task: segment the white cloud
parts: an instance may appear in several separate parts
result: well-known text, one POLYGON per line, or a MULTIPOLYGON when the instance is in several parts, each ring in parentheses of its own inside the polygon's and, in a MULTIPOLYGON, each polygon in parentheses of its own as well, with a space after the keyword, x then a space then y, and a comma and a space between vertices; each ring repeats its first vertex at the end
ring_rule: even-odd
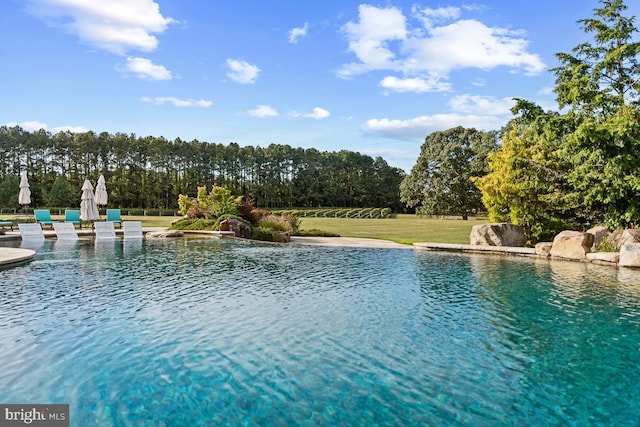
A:
POLYGON ((82 133, 90 131, 86 128, 81 126, 60 126, 49 128, 46 123, 41 122, 37 121, 24 121, 26 122, 18 123, 14 122, 6 123, 6 127, 13 127, 18 126, 24 130, 28 132, 35 132, 43 130, 56 134, 60 132, 64 132, 68 131, 74 133, 82 133))
POLYGON ((387 76, 379 83, 383 87, 398 92, 413 92, 417 93, 432 92, 445 92, 451 89, 451 83, 442 82, 436 75, 427 79, 419 77, 402 79, 392 76, 387 76))
POLYGON ((141 98, 141 101, 158 105, 162 105, 167 103, 171 104, 176 107, 196 107, 207 108, 212 106, 213 102, 207 100, 181 99, 174 97, 145 97, 147 96, 141 98))
POLYGON ((90 130, 82 126, 56 126, 58 127, 53 127, 49 129, 52 134, 56 134, 60 132, 68 132, 66 131, 73 133, 82 133, 89 132, 90 130))
POLYGON ((450 100, 449 104, 454 111, 462 113, 501 116, 511 116, 511 108, 516 104, 512 97, 508 97, 500 99, 489 96, 481 96, 465 94, 463 95, 456 96, 450 100))
POLYGON ((421 9, 414 8, 414 12, 419 20, 421 20, 423 24, 426 28, 432 27, 435 22, 457 19, 461 14, 460 8, 454 7, 440 7, 436 9, 427 8, 421 9))
POLYGON ((369 120, 361 127, 365 134, 400 140, 419 142, 423 141, 426 136, 436 131, 441 131, 459 126, 488 131, 498 129, 508 122, 512 117, 511 108, 516 103, 510 98, 504 98, 486 97, 466 94, 454 97, 449 102, 452 112, 448 113, 421 116, 408 119, 392 119, 386 118, 369 120))
POLYGON ((259 105, 254 109, 250 110, 247 112, 250 116, 262 118, 269 117, 273 117, 278 116, 278 112, 275 109, 268 105, 259 105))
POLYGON ((175 22, 172 18, 164 17, 160 12, 158 3, 150 0, 29 0, 31 13, 47 22, 53 26, 62 28, 66 31, 77 36, 82 42, 116 54, 123 55, 130 50, 151 51, 157 47, 158 41, 154 34, 158 34, 164 32, 170 24, 175 22))
POLYGON ((239 60, 231 59, 227 59, 226 63, 228 68, 227 76, 232 80, 238 83, 245 84, 252 84, 256 82, 257 77, 261 70, 255 65, 249 64, 248 62, 239 60))
POLYGON ((552 87, 542 87, 538 92, 539 95, 548 96, 553 94, 554 92, 554 88, 552 87))
POLYGON ((314 119, 318 120, 325 119, 331 115, 331 113, 323 108, 316 107, 309 113, 299 113, 295 111, 289 114, 292 117, 305 117, 309 119, 314 119))
POLYGON ((525 74, 531 75, 543 72, 546 67, 539 55, 528 52, 528 43, 523 32, 499 27, 490 27, 479 21, 471 19, 458 19, 461 12, 459 8, 413 9, 418 23, 414 29, 410 27, 407 17, 397 8, 379 8, 363 4, 359 8, 359 21, 347 23, 343 28, 349 44, 349 50, 357 56, 358 62, 343 65, 338 71, 338 76, 346 78, 359 74, 376 70, 384 70, 401 72, 406 76, 435 75, 446 78, 450 72, 457 69, 474 68, 488 70, 498 67, 508 67, 514 70, 523 70, 525 74))
POLYGON ((306 22, 302 28, 293 28, 289 33, 289 43, 293 44, 297 44, 297 42, 300 37, 305 37, 307 34, 309 24, 307 23, 306 22))
POLYGON ((360 73, 376 69, 398 69, 395 55, 388 43, 397 40, 403 40, 407 37, 406 18, 397 7, 379 8, 363 4, 359 8, 359 23, 350 22, 345 25, 343 29, 347 36, 349 48, 359 59, 361 63, 353 63, 345 65, 337 74, 342 77, 347 78, 360 73))
POLYGON ((452 113, 444 114, 426 115, 404 120, 390 119, 386 118, 380 119, 370 119, 361 127, 364 133, 393 139, 417 142, 423 141, 426 136, 436 131, 440 131, 460 126, 482 130, 493 130, 498 128, 507 123, 505 119, 497 116, 452 113))
POLYGON ((545 66, 538 55, 527 53, 528 42, 522 38, 520 32, 499 28, 491 28, 476 20, 460 20, 448 25, 434 28, 429 31, 431 37, 410 39, 404 46, 410 54, 409 61, 405 62, 407 71, 420 71, 427 70, 447 73, 455 69, 468 68, 477 68, 487 70, 502 66, 506 66, 515 69, 523 69, 526 74, 538 74, 545 70, 545 66))
POLYGON ((133 73, 137 78, 157 81, 168 80, 172 79, 172 73, 167 69, 164 66, 155 64, 150 60, 145 58, 137 58, 128 57, 124 67, 116 67, 117 70, 124 73, 133 73))

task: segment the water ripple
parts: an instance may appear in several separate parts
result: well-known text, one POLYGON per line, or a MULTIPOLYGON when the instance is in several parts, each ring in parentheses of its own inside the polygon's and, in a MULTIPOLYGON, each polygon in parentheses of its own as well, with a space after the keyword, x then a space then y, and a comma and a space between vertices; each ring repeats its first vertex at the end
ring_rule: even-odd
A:
POLYGON ((379 249, 286 247, 207 240, 188 239, 130 244, 119 241, 96 245, 90 241, 64 247, 45 242, 33 263, 0 272, 4 295, 0 303, 0 378, 0 401, 70 402, 75 425, 209 425, 213 424, 280 425, 587 425, 600 424, 633 425, 640 412, 631 402, 640 401, 640 291, 638 274, 563 263, 541 264, 534 261, 379 249))

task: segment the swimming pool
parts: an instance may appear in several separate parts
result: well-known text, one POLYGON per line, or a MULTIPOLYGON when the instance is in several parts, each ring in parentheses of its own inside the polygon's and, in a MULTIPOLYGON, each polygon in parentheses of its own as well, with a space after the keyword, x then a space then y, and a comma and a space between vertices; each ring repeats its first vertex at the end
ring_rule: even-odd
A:
POLYGON ((640 409, 640 272, 573 263, 386 249, 285 247, 208 239, 180 239, 163 241, 45 242, 32 263, 1 272, 0 335, 0 403, 69 403, 72 426, 323 425, 638 425, 640 409))

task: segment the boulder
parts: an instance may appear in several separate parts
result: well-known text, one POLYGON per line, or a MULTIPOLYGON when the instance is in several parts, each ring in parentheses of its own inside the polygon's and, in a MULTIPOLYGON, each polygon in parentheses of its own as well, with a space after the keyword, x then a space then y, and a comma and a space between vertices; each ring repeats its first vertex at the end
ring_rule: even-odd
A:
POLYGON ((609 234, 607 238, 607 242, 617 249, 620 249, 625 243, 630 242, 640 242, 640 229, 625 229, 623 230, 617 230, 609 234))
POLYGON ((145 234, 146 239, 161 238, 168 238, 181 237, 185 234, 181 231, 177 230, 165 230, 161 231, 152 231, 145 234))
POLYGON ((602 242, 606 240, 609 234, 609 230, 606 227, 602 226, 597 226, 587 230, 587 233, 593 234, 594 236, 594 241, 593 246, 597 246, 601 244, 602 242))
POLYGON ((621 248, 627 243, 636 243, 640 242, 640 229, 625 229, 622 233, 619 242, 619 246, 617 247, 621 248))
POLYGON ((514 224, 504 223, 495 223, 491 224, 484 224, 473 226, 470 236, 470 245, 501 246, 521 247, 525 245, 526 239, 523 228, 514 224))
POLYGON ((621 248, 620 247, 620 241, 624 230, 615 230, 608 235, 606 241, 613 247, 617 249, 621 248))
POLYGON ((587 259, 592 262, 600 264, 614 265, 619 262, 619 252, 592 252, 587 254, 587 259))
POLYGON ((250 225, 242 221, 232 218, 224 220, 220 223, 219 231, 229 231, 233 232, 235 237, 250 239, 252 234, 252 230, 250 225))
POLYGON ((594 241, 594 235, 590 233, 569 230, 565 230, 555 236, 550 253, 550 257, 555 257, 578 260, 582 260, 586 259, 586 254, 590 252, 594 241))
POLYGON ((640 267, 640 242, 628 241, 622 245, 620 249, 618 265, 624 267, 640 267))
POLYGON ((536 255, 544 257, 549 257, 552 246, 552 242, 540 242, 535 245, 535 249, 536 255))

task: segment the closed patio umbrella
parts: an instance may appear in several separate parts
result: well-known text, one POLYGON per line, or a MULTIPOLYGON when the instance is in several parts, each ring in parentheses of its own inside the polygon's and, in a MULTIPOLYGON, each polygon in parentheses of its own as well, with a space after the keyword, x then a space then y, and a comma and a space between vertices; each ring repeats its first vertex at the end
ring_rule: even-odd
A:
POLYGON ((96 188, 95 189, 95 200, 97 205, 103 205, 101 206, 107 205, 108 201, 108 196, 107 192, 105 179, 103 175, 100 175, 99 179, 98 179, 96 188))
POLYGON ((81 199, 80 212, 81 220, 86 221, 91 221, 96 220, 100 218, 98 208, 95 199, 92 185, 88 179, 86 179, 82 187, 82 194, 81 199))
POLYGON ((26 171, 22 171, 20 175, 21 177, 19 188, 20 188, 19 192, 18 201, 20 205, 25 206, 30 204, 31 200, 30 196, 31 194, 26 171))

